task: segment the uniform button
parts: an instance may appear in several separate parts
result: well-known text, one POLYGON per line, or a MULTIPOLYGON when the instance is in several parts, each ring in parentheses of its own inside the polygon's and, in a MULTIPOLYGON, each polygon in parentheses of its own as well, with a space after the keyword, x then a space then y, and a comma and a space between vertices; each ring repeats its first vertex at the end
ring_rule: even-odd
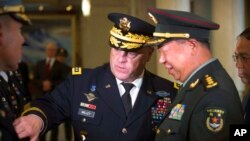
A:
POLYGON ((123 128, 122 131, 123 134, 127 134, 127 132, 128 132, 126 128, 123 128))
POLYGON ((168 135, 169 134, 171 133, 171 129, 167 129, 166 131, 168 135))
POLYGON ((86 118, 83 118, 82 121, 85 122, 86 122, 86 118))
POLYGON ((156 129, 156 133, 159 134, 160 133, 160 129, 156 129))

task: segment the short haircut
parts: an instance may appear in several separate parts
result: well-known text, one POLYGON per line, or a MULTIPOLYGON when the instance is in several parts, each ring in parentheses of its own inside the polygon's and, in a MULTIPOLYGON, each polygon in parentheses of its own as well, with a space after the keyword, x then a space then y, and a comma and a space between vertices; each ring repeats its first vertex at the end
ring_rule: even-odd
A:
POLYGON ((243 37, 247 39, 248 40, 250 40, 250 27, 246 28, 238 37, 240 38, 243 37))

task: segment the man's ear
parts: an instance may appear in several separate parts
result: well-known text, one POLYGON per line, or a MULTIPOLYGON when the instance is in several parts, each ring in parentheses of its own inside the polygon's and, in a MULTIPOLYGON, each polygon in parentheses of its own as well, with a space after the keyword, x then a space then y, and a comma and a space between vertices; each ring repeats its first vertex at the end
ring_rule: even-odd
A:
POLYGON ((192 52, 192 55, 195 55, 196 54, 198 50, 198 46, 199 42, 195 39, 189 39, 188 42, 190 48, 192 52))
POLYGON ((150 61, 152 55, 154 51, 154 48, 150 48, 152 47, 148 48, 148 59, 146 60, 147 62, 150 61))

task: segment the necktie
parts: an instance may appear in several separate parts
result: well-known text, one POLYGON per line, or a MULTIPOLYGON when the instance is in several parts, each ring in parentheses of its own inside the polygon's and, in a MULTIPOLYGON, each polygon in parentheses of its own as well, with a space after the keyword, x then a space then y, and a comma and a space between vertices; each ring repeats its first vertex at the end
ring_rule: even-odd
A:
POLYGON ((46 78, 50 76, 50 67, 51 59, 48 59, 46 63, 46 64, 45 68, 46 66, 45 71, 45 76, 46 78))
POLYGON ((47 70, 50 70, 50 67, 51 59, 48 59, 46 63, 46 66, 47 70))
POLYGON ((121 83, 125 89, 125 93, 122 95, 122 100, 125 110, 127 117, 132 108, 132 104, 130 94, 130 90, 135 86, 131 83, 121 83))

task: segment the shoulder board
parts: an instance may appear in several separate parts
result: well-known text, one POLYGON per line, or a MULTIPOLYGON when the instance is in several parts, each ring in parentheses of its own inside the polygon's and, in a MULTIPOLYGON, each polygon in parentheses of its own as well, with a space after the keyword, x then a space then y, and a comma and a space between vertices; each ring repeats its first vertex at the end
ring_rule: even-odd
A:
POLYGON ((208 75, 205 75, 203 79, 204 79, 203 82, 206 89, 210 89, 218 86, 218 82, 216 80, 212 75, 206 74, 208 75))
POLYGON ((72 70, 72 75, 81 75, 82 73, 82 68, 80 67, 73 67, 72 70))

